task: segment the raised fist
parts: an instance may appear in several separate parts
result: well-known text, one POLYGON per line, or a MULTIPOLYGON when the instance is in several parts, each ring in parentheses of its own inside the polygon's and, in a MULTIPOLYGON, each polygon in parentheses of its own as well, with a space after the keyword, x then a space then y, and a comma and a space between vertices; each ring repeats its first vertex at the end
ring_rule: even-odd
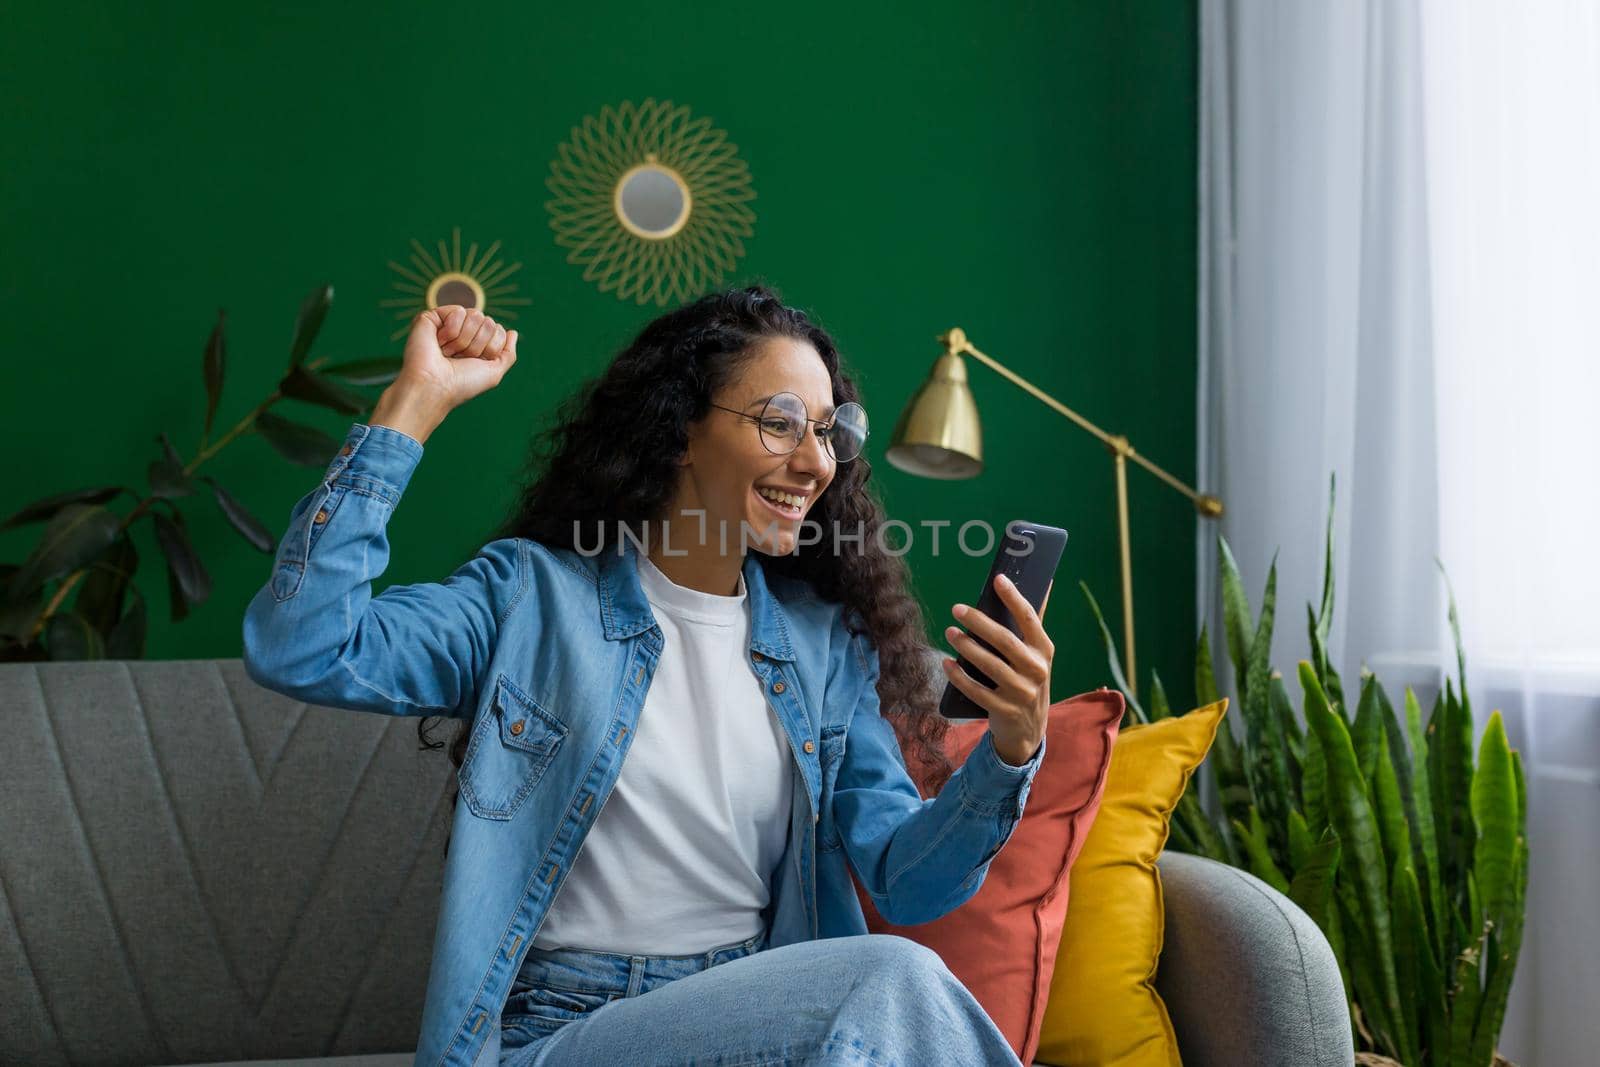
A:
POLYGON ((479 310, 449 305, 425 310, 416 316, 404 349, 402 369, 395 384, 417 385, 439 395, 451 409, 496 386, 516 361, 517 331, 509 331, 479 310))

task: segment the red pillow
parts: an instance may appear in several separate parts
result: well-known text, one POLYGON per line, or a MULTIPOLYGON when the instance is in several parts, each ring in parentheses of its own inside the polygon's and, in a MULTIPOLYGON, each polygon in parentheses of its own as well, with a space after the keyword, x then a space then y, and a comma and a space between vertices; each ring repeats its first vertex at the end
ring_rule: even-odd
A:
MULTIPOLYGON (((895 926, 881 917, 851 871, 870 932, 896 934, 934 949, 985 1009, 1026 1065, 1036 1053, 1068 905, 1069 870, 1084 844, 1100 803, 1125 701, 1121 693, 1103 687, 1056 703, 1050 708, 1045 755, 1031 785, 1020 823, 991 863, 979 892, 958 908, 933 922, 909 926, 895 926)), ((944 751, 959 768, 988 729, 988 720, 964 720, 950 727, 944 751)), ((908 769, 926 798, 925 768, 907 756, 908 769)))

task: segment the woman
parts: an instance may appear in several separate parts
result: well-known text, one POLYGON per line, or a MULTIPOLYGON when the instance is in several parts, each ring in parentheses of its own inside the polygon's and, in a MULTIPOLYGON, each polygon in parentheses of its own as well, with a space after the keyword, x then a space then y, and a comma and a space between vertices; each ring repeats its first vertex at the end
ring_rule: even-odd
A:
POLYGON ((1008 584, 999 588, 1024 637, 959 604, 954 615, 1000 653, 995 656, 953 626, 946 636, 999 684, 990 691, 944 660, 946 677, 990 712, 990 730, 959 769, 942 759, 935 687, 924 671, 923 622, 899 562, 877 540, 883 512, 867 488, 866 418, 829 334, 762 286, 711 294, 655 320, 567 405, 531 464, 535 474, 496 537, 445 581, 370 590, 389 559, 385 527, 433 431, 450 411, 498 384, 516 361, 517 336, 478 311, 444 306, 416 317, 399 373, 365 424, 356 423, 320 486, 296 504, 269 583, 252 601, 244 622, 245 667, 258 683, 309 702, 393 714, 458 718, 458 787, 417 1064, 1018 1063, 1002 1034, 935 953, 904 938, 867 934, 851 872, 890 922, 928 922, 970 899, 1016 824, 1043 754, 1052 646, 1031 606, 1008 584), (900 752, 906 746, 936 769, 936 796, 922 800, 900 752))

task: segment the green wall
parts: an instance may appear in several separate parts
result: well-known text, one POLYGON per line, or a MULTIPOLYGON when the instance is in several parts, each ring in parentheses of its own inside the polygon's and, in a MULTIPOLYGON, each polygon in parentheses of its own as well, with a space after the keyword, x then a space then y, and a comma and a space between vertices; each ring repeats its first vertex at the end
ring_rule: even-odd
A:
MULTIPOLYGON (((218 424, 227 428, 272 389, 283 368, 296 306, 312 284, 331 281, 337 299, 314 353, 346 358, 393 353, 389 259, 405 260, 409 239, 501 240, 523 297, 521 360, 503 386, 459 410, 435 435, 389 530, 395 555, 379 584, 440 579, 471 555, 506 505, 532 429, 659 310, 599 292, 554 242, 544 206, 551 157, 577 122, 623 100, 672 99, 726 131, 751 169, 757 220, 734 282, 767 280, 833 331, 862 385, 875 432, 868 449, 890 515, 907 520, 1026 517, 1067 527, 1072 535, 1049 610, 1057 699, 1110 682, 1079 580, 1088 580, 1121 637, 1111 456, 1092 438, 974 361, 970 366, 986 432, 987 473, 974 482, 924 482, 882 460, 896 415, 939 351, 934 334, 960 324, 976 345, 1190 483, 1194 470, 1196 35, 1194 1, 755 5, 705 0, 692 5, 363 5, 149 5, 61 3, 16 12, 0 46, 4 287, 0 294, 7 364, 0 417, 8 470, 0 515, 65 488, 118 483, 140 487, 162 429, 191 457, 205 414, 199 356, 219 306, 229 313, 228 379, 218 424)), ((1193 511, 1184 499, 1135 467, 1129 477, 1141 675, 1164 665, 1175 702, 1189 699, 1194 630, 1193 511)), ((150 527, 140 525, 141 585, 153 607, 148 656, 163 659, 239 655, 241 611, 268 576, 270 561, 234 534, 209 496, 182 502, 214 584, 213 596, 181 624, 168 620, 166 577, 150 527)), ((204 467, 280 535, 290 507, 318 478, 246 437, 204 467)), ((931 558, 921 535, 911 562, 937 637, 954 601, 975 598, 986 563, 950 550, 931 558)), ((0 532, 0 560, 21 561, 41 528, 0 532)), ((327 432, 341 438, 349 418, 290 403, 327 432)))

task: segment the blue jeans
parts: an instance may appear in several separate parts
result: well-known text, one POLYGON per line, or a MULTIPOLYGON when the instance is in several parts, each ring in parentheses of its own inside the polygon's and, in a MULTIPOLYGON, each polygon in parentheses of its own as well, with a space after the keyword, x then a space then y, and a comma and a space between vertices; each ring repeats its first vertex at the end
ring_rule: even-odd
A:
POLYGON ((690 956, 653 956, 530 947, 502 1013, 502 1067, 642 1067, 810 1065, 868 1065, 872 1067, 1021 1067, 1018 1057, 988 1015, 933 950, 897 935, 870 934, 814 940, 767 949, 765 933, 746 941, 690 956))

